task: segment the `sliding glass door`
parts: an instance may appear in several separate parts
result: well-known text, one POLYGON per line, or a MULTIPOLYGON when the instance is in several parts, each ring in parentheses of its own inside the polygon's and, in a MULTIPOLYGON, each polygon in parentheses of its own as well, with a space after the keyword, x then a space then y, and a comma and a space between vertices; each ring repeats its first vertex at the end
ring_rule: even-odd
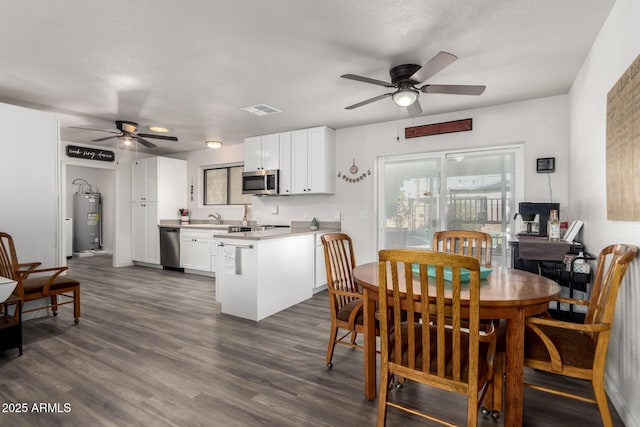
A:
POLYGON ((379 209, 378 248, 417 248, 430 249, 434 231, 449 229, 460 229, 482 231, 490 234, 493 238, 493 253, 494 263, 508 265, 508 246, 504 235, 509 232, 510 218, 515 210, 515 205, 522 179, 516 179, 516 165, 522 162, 521 146, 507 148, 461 152, 417 154, 408 156, 385 157, 379 159, 379 209))
POLYGON ((407 247, 428 249, 432 240, 434 230, 439 230, 441 205, 440 195, 441 191, 441 157, 413 156, 409 158, 387 158, 382 163, 382 192, 380 214, 380 232, 379 236, 380 248, 403 248, 407 247))

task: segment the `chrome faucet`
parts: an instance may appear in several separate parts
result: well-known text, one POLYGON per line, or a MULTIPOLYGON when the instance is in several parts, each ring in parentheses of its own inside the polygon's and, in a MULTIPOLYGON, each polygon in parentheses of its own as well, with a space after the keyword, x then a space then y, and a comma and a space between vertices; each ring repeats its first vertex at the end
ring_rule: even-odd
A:
POLYGON ((216 219, 216 223, 218 224, 222 224, 222 219, 221 214, 220 214, 217 212, 213 214, 209 214, 208 217, 212 217, 216 219))

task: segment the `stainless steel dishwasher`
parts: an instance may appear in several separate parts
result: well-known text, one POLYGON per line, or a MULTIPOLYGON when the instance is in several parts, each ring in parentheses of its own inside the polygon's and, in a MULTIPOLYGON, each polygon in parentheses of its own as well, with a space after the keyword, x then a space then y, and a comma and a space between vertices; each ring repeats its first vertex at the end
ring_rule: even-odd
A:
POLYGON ((180 228, 176 227, 160 227, 160 251, 161 265, 166 269, 180 270, 183 271, 180 267, 180 228))

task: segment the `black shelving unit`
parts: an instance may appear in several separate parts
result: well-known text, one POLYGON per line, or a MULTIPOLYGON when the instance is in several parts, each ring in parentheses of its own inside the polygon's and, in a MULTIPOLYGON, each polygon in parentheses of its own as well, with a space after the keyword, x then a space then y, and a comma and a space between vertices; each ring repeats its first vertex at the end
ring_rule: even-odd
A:
MULTIPOLYGON (((583 244, 576 242, 570 245, 567 255, 574 255, 568 270, 564 260, 533 260, 520 258, 519 249, 519 241, 510 241, 512 256, 512 268, 518 269, 535 273, 551 279, 555 281, 562 286, 569 288, 569 297, 574 298, 574 291, 578 291, 587 292, 592 278, 591 273, 582 273, 574 271, 574 265, 576 261, 580 259, 589 261, 596 259, 586 252, 583 244)), ((568 311, 560 310, 560 303, 558 302, 555 309, 549 308, 548 312, 554 318, 561 320, 576 322, 584 322, 585 313, 575 312, 572 304, 568 311)))

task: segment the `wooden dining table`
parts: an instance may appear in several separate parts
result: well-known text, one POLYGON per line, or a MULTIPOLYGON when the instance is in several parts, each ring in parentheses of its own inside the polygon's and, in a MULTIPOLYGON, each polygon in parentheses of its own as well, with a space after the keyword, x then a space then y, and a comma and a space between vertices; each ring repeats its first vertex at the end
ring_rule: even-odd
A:
MULTIPOLYGON (((504 411, 504 426, 521 426, 523 413, 524 334, 526 317, 542 313, 547 309, 548 303, 560 294, 560 286, 550 279, 525 271, 500 267, 492 267, 493 271, 481 282, 480 299, 480 319, 506 319, 506 369, 504 411)), ((378 261, 356 266, 353 272, 354 281, 363 289, 364 303, 364 387, 365 395, 368 400, 374 400, 376 396, 376 351, 375 312, 376 302, 379 298, 378 285, 378 261)), ((400 271, 401 276, 399 281, 404 283, 404 272, 400 271)), ((463 292, 462 299, 468 298, 468 292, 463 292)), ((418 280, 414 273, 414 282, 418 280)), ((419 287, 413 286, 419 293, 419 287)))

